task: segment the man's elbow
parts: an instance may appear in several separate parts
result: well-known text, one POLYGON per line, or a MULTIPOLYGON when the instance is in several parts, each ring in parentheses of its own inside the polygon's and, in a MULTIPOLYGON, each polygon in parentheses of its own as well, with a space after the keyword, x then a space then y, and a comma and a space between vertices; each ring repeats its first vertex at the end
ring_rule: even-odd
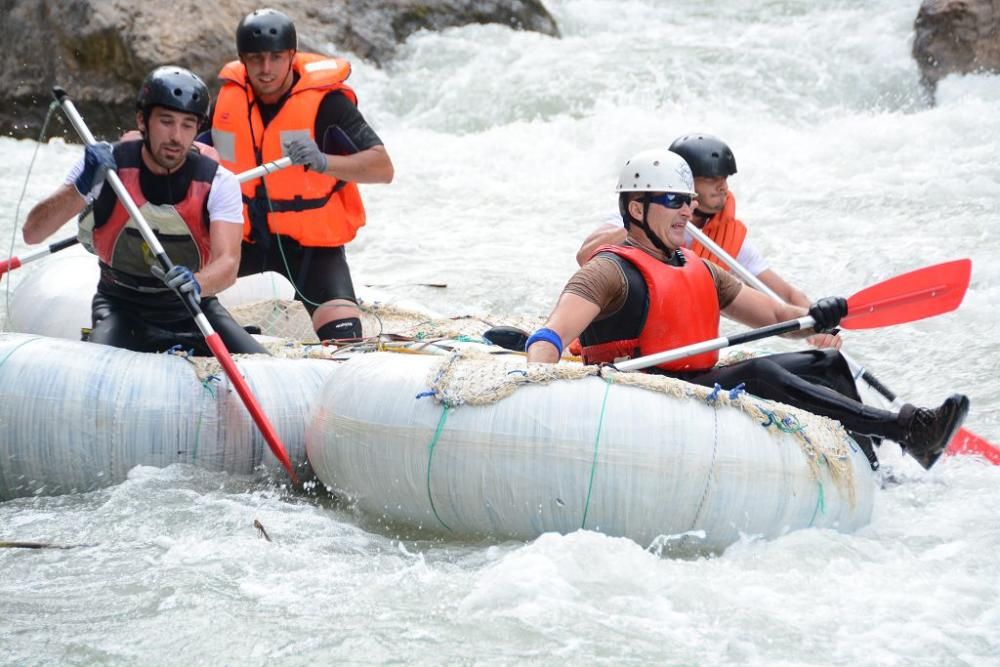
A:
POLYGON ((379 182, 385 184, 390 184, 394 178, 394 167, 390 159, 386 156, 385 162, 380 171, 380 178, 379 182))
POLYGON ((32 230, 26 227, 22 230, 22 234, 24 242, 29 245, 34 245, 41 242, 43 239, 32 230))
POLYGON ((22 236, 25 243, 29 245, 34 245, 40 243, 46 239, 46 235, 41 232, 39 228, 40 226, 38 220, 29 213, 29 215, 22 230, 22 236))
POLYGON ((216 264, 217 288, 214 292, 218 293, 234 285, 238 277, 239 261, 238 255, 236 256, 227 255, 223 258, 220 258, 216 264))

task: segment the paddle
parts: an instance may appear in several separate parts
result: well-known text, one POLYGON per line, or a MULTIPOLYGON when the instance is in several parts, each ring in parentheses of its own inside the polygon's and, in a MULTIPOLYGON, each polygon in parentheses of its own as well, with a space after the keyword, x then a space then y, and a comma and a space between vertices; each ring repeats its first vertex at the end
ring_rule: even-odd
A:
POLYGON ((77 236, 73 236, 51 244, 45 248, 23 257, 11 257, 6 260, 0 261, 0 276, 7 272, 18 268, 24 265, 74 245, 78 242, 77 236))
MULTIPOLYGON (((206 343, 222 367, 265 439, 271 450, 287 471, 293 483, 298 483, 286 450, 235 364, 225 345, 204 314, 191 293, 182 296, 182 300, 205 339, 206 343)), ((170 271, 174 266, 147 222, 114 170, 109 170, 106 179, 133 220, 153 255, 165 273, 170 271)), ((88 146, 97 142, 64 89, 55 86, 53 95, 79 135, 88 146)))
MULTIPOLYGON (((70 247, 78 243, 78 238, 73 236, 54 243, 44 249, 23 257, 12 257, 7 260, 0 261, 0 276, 7 272, 18 268, 24 265, 70 247)), ((251 181, 271 173, 285 168, 291 165, 291 161, 289 157, 284 157, 238 174, 237 178, 240 183, 251 181)))
MULTIPOLYGON (((839 324, 845 329, 861 329, 876 328, 909 322, 952 311, 960 304, 969 284, 971 273, 971 260, 963 259, 927 267, 896 276, 858 292, 848 299, 848 313, 839 324)), ((727 337, 722 337, 617 363, 615 367, 621 371, 637 370, 691 356, 790 332, 813 327, 816 321, 807 315, 800 318, 767 326, 727 337)))
MULTIPOLYGON (((780 297, 757 277, 750 272, 692 223, 687 222, 687 231, 697 240, 725 263, 746 283, 777 301, 781 301, 780 297)), ((993 464, 1000 465, 1000 448, 962 426, 945 451, 947 455, 960 454, 970 454, 979 455, 993 464)), ((877 378, 845 352, 840 352, 848 363, 855 378, 861 377, 872 388, 887 399, 896 408, 901 403, 897 395, 877 378)))

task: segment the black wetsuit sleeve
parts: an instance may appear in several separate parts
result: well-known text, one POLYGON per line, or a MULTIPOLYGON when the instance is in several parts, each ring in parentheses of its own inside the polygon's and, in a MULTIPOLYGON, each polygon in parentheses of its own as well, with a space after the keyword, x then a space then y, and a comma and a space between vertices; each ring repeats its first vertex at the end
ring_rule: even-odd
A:
POLYGON ((337 91, 332 91, 325 96, 318 109, 314 130, 315 136, 319 138, 324 137, 328 128, 332 126, 338 126, 351 140, 359 151, 383 145, 382 141, 366 121, 355 105, 343 94, 337 91))

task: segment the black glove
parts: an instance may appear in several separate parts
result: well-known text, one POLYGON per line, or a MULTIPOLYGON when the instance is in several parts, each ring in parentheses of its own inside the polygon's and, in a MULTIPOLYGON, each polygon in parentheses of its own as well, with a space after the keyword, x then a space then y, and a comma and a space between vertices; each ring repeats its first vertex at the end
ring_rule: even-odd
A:
POLYGON ((116 169, 116 165, 111 144, 103 142, 86 145, 83 168, 73 184, 80 195, 85 197, 96 187, 103 182, 109 169, 116 169))
POLYGON ((825 333, 837 327, 843 317, 847 315, 848 311, 848 307, 847 300, 842 297, 827 297, 817 301, 810 306, 808 313, 815 321, 813 330, 818 333, 825 333))
POLYGON ((153 264, 150 269, 154 276, 160 279, 164 284, 175 292, 183 300, 186 294, 192 293, 195 303, 200 303, 201 297, 201 287, 191 270, 182 265, 174 265, 166 274, 159 265, 153 264))

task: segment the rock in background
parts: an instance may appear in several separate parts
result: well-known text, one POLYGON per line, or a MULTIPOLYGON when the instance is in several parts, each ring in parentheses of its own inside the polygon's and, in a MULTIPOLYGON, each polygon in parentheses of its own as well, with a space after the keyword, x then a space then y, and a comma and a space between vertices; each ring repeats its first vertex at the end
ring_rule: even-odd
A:
MULTIPOLYGON (((0 126, 0 133, 22 138, 37 138, 51 98, 51 87, 64 86, 97 137, 112 137, 134 125, 134 98, 144 76, 157 65, 174 63, 194 70, 216 91, 215 77, 222 65, 236 57, 234 31, 241 18, 254 9, 269 6, 285 12, 295 21, 301 50, 324 52, 329 43, 349 58, 357 56, 382 66, 394 56, 397 45, 419 29, 436 30, 473 23, 497 23, 558 37, 557 25, 540 0, 397 0, 339 0, 309 3, 286 0, 241 0, 142 2, 131 0, 0 0, 0 126)), ((58 113, 59 120, 50 124, 46 135, 60 134, 76 140, 58 113)))
POLYGON ((923 81, 932 95, 939 80, 952 73, 970 73, 979 71, 1000 72, 1000 0, 923 0, 914 24, 915 32, 912 53, 920 68, 923 81))

